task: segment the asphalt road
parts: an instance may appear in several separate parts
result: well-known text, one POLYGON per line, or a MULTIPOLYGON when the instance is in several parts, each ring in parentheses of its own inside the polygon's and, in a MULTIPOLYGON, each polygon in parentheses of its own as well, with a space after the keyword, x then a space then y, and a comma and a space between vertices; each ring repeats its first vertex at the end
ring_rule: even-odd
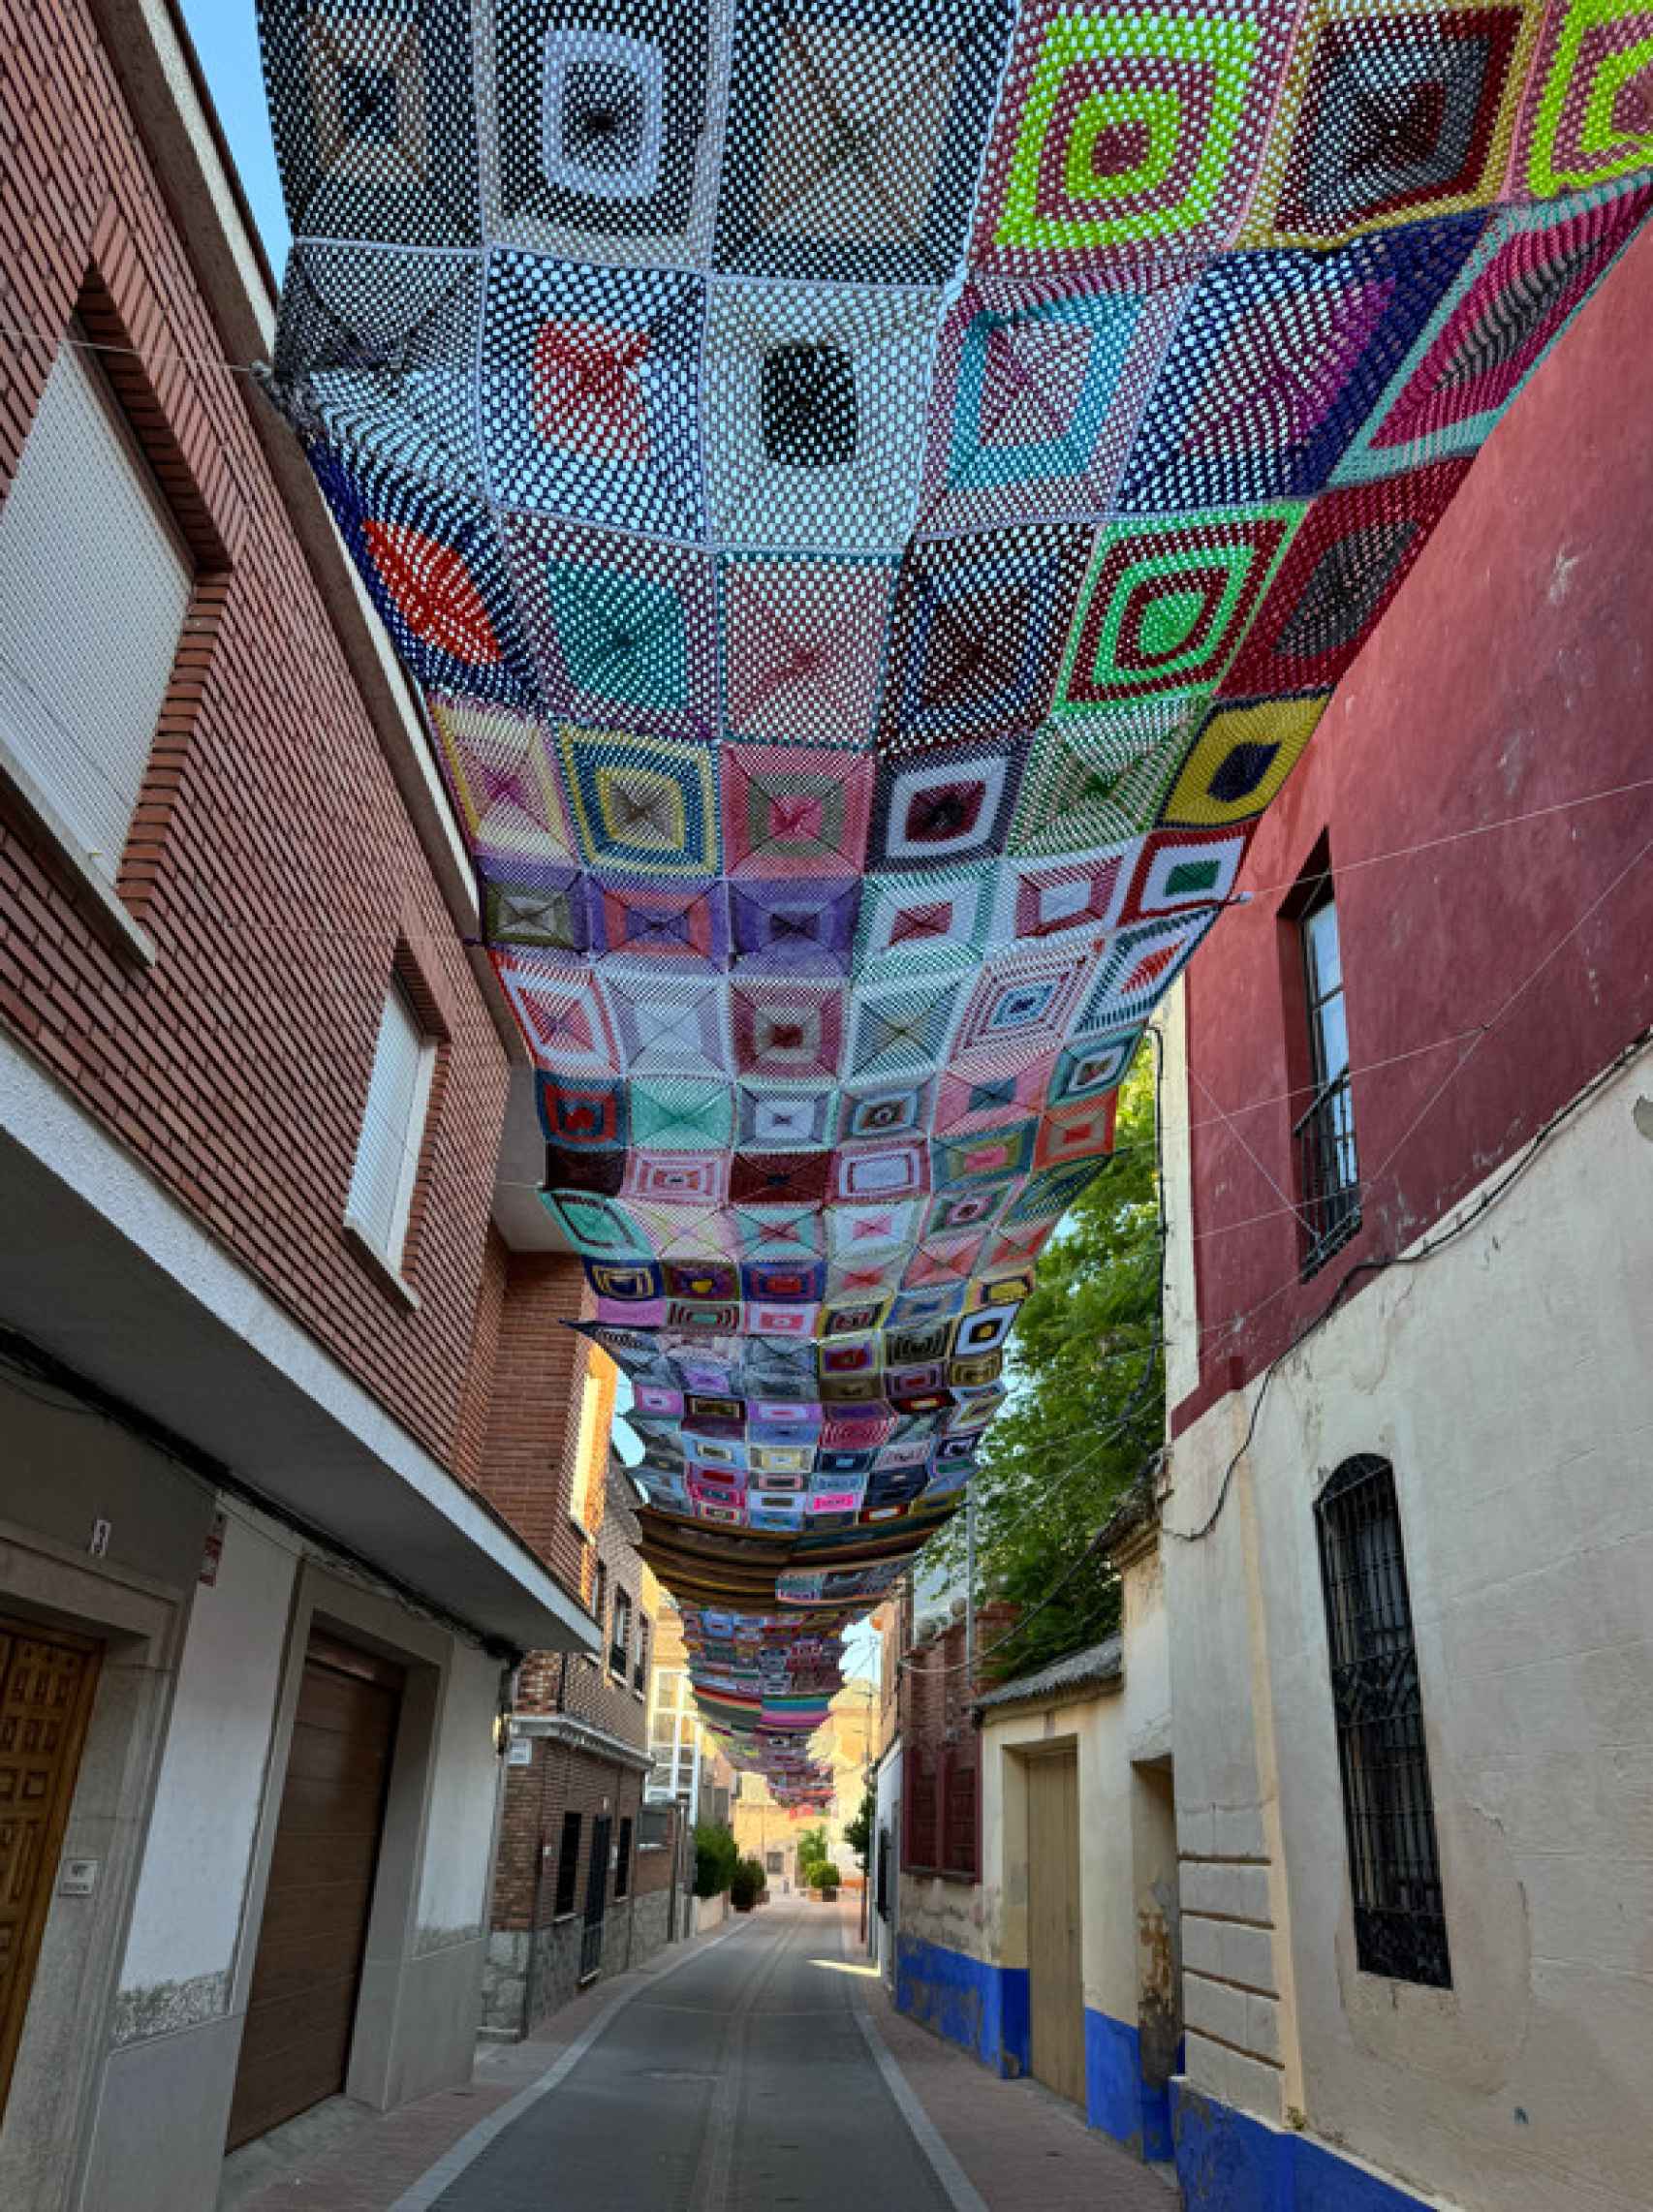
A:
POLYGON ((889 2088, 858 2018, 858 1981, 845 1968, 838 1914, 806 1903, 769 1905, 627 2004, 561 2083, 504 2131, 437 2200, 443 2212, 951 2212, 951 2204, 889 2088))

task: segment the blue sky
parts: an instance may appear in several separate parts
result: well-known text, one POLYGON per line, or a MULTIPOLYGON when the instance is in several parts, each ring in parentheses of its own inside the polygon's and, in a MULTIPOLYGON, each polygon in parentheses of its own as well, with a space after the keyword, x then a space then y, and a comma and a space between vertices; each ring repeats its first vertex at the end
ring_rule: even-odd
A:
POLYGON ((285 263, 290 235, 282 202, 267 110, 257 36, 255 0, 182 0, 183 12, 203 64, 245 190, 261 229, 265 248, 279 278, 285 263))

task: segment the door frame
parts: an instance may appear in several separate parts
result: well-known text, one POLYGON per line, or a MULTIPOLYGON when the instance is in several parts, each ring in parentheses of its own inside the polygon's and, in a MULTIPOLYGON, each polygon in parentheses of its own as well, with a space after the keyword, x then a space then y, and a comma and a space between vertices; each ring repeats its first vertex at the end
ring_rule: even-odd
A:
MULTIPOLYGON (((402 1978, 417 1950, 418 1916, 442 1717, 450 1676, 452 1632, 417 1617, 389 1597, 344 1583, 312 1559, 302 1562, 296 1581, 236 1947, 230 2008, 238 2029, 244 2023, 305 1660, 313 1630, 380 1656, 404 1671, 405 1683, 394 1739, 345 2094, 382 2111, 400 2102, 397 2031, 402 1978)), ((486 1919, 485 1885, 478 1911, 486 1919)))
MULTIPOLYGON (((44 1831, 44 1849, 35 1871, 35 1894, 23 1923, 18 1951, 23 2007, 14 2032, 0 2019, 0 2119, 4 2115, 33 1997, 42 1946, 57 1888, 58 1873, 80 1772, 80 1765, 106 1648, 103 1639, 0 1612, 0 1640, 11 1642, 20 1639, 53 1644, 57 1649, 76 1652, 87 1663, 68 1718, 53 1803, 44 1831)), ((7 1669, 0 1664, 0 1684, 7 1669)))
MULTIPOLYGON (((1071 1764, 1074 1776, 1076 1834, 1075 1869, 1075 1905, 1078 1925, 1078 1955, 1076 1962, 1078 2002, 1077 2025, 1080 2077, 1077 2107, 1084 2111, 1084 1992, 1085 1988, 1082 1761, 1079 1741, 1076 1733, 1009 1748, 1007 1756, 1018 1762, 1019 1858, 1023 1877, 1024 1945, 1029 1977, 1028 2071, 1033 2073, 1033 2022, 1037 1997, 1032 1951, 1032 1898, 1035 1874, 1032 1851, 1030 1797, 1030 1769, 1059 1762, 1071 1764)), ((1054 2096, 1064 2094, 1048 2083, 1054 2096)))
MULTIPOLYGON (((34 1528, 0 1519, 0 1607, 11 1620, 103 1644, 58 1855, 96 1857, 100 1867, 91 1898, 58 1897, 55 1871, 0 2131, 0 2196, 22 2203, 78 2203, 92 2141, 94 2114, 109 2048, 118 2036, 117 1992, 187 1621, 189 1593, 124 1569, 97 1567, 34 1528)), ((203 1540, 207 1526, 207 1502, 203 1498, 203 1540)))

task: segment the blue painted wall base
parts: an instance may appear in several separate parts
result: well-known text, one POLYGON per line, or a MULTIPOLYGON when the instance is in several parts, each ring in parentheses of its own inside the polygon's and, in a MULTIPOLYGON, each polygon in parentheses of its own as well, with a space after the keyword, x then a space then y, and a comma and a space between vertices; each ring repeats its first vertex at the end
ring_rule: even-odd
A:
MULTIPOLYGON (((1001 2076, 1014 2079, 1030 2068, 1030 1982, 1027 1969, 1000 1967, 904 1933, 896 1946, 896 2008, 971 2054, 1001 2076)), ((1086 2120, 1144 2159, 1169 2160, 1173 2153, 1169 2091, 1143 2081, 1138 2030, 1087 2007, 1085 2020, 1086 2120)))
POLYGON ((1089 2125, 1107 2133, 1142 2160, 1167 2161, 1173 2155, 1169 2087, 1151 2084, 1143 2078, 1138 2028, 1087 2007, 1084 2017, 1085 2041, 1086 2115, 1089 2125))
POLYGON ((1346 2159, 1306 2135, 1275 2127, 1207 2098, 1181 2080, 1173 2080, 1170 2089, 1176 2169, 1187 2212, 1430 2212, 1424 2201, 1346 2159))
POLYGON ((896 1964, 896 2008, 947 2040, 955 2042, 1004 2077, 1015 2077, 1028 2071, 1030 2036, 1028 1970, 998 1967, 905 1933, 898 1939, 896 1964))

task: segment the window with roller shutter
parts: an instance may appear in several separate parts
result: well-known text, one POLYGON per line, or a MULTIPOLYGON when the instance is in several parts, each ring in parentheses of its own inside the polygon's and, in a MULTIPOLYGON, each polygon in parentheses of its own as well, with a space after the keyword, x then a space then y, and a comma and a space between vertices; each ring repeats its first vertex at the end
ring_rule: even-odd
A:
POLYGON ((113 887, 139 800, 195 582, 194 561, 113 392, 89 347, 69 342, 59 351, 0 514, 0 760, 33 809, 81 866, 113 887))
POLYGON ((417 1181, 437 1050, 437 1041, 425 1032, 400 979, 393 979, 383 1011, 346 1209, 346 1223, 393 1271, 401 1268, 413 1198, 417 1181))

